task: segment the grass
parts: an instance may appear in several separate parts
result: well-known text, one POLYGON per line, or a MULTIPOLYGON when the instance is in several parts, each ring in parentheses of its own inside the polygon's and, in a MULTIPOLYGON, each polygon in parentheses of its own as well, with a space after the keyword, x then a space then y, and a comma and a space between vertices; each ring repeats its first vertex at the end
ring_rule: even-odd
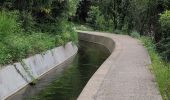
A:
MULTIPOLYGON (((4 65, 9 64, 20 61, 24 58, 31 56, 35 54, 40 53, 53 48, 57 46, 63 45, 68 42, 70 41, 77 42, 77 34, 73 29, 71 25, 67 22, 63 22, 61 29, 54 34, 38 32, 34 32, 32 31, 28 33, 25 33, 23 27, 22 29, 21 24, 18 20, 17 12, 13 12, 5 11, 1 10, 3 11, 0 11, 0 52, 0 67, 4 65)), ((56 29, 59 29, 61 27, 56 27, 56 29)))
POLYGON ((156 50, 156 47, 153 42, 152 39, 151 39, 148 37, 141 37, 140 39, 145 47, 146 47, 148 51, 151 58, 152 63, 150 67, 152 72, 154 73, 156 81, 157 81, 157 84, 159 88, 161 94, 164 100, 170 100, 170 63, 163 61, 159 55, 156 50))
POLYGON ((18 61, 19 61, 24 58, 31 56, 37 53, 44 52, 44 51, 55 47, 60 45, 64 45, 62 44, 66 42, 61 39, 51 35, 51 36, 47 34, 43 33, 34 33, 32 34, 27 35, 15 34, 17 35, 12 35, 12 34, 6 37, 5 41, 1 41, 0 44, 1 49, 0 50, 0 64, 4 65, 7 64, 12 63, 18 61))
POLYGON ((74 26, 76 30, 89 31, 93 31, 95 30, 91 27, 84 24, 74 23, 74 26))
MULTIPOLYGON (((116 30, 111 29, 113 28, 106 29, 100 30, 102 29, 95 29, 95 28, 90 26, 86 23, 74 23, 74 26, 76 30, 87 31, 92 31, 101 32, 105 32, 119 34, 128 35, 128 33, 125 31, 116 29, 116 30)), ((140 36, 136 31, 132 31, 130 34, 132 37, 138 38, 140 36)))

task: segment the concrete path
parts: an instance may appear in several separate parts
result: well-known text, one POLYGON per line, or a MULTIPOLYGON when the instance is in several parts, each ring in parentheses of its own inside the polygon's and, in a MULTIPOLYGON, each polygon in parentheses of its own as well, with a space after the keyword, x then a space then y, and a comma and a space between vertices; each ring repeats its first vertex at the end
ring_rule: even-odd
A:
MULTIPOLYGON (((150 64, 150 59, 146 50, 139 41, 128 36, 122 35, 117 35, 113 34, 92 32, 88 34, 99 35, 100 35, 112 38, 116 43, 119 48, 116 52, 116 57, 111 57, 114 59, 110 60, 113 62, 107 73, 97 89, 97 92, 93 94, 94 91, 91 89, 97 84, 99 84, 93 81, 94 78, 88 82, 87 86, 85 88, 82 92, 78 99, 79 100, 162 100, 162 98, 160 94, 156 85, 156 83, 152 74, 149 69, 148 65, 150 64), (90 95, 92 96, 92 98, 87 96, 90 95)), ((94 77, 96 77, 95 74, 94 77)))

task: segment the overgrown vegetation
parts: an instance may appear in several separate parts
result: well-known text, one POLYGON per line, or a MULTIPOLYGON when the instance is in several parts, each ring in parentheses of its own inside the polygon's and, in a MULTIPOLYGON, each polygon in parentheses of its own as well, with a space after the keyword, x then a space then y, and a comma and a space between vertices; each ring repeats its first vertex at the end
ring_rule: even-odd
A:
POLYGON ((1 0, 0 3, 0 57, 0 65, 3 65, 15 62, 27 57, 44 51, 55 47, 56 46, 62 45, 69 41, 77 42, 77 35, 75 31, 72 26, 74 25, 69 21, 75 13, 79 0, 37 0, 1 0))
POLYGON ((170 10, 168 11, 169 10, 166 11, 162 14, 160 16, 160 20, 159 21, 161 25, 162 37, 161 35, 162 38, 160 42, 159 41, 158 46, 160 50, 159 51, 164 59, 166 60, 170 60, 170 10))
POLYGON ((157 83, 158 86, 161 94, 164 100, 169 100, 170 98, 170 91, 169 93, 170 89, 170 63, 168 63, 162 60, 160 56, 157 52, 156 49, 156 45, 155 47, 154 43, 151 38, 147 37, 142 37, 140 38, 144 45, 147 49, 149 52, 149 54, 151 58, 152 63, 150 67, 152 72, 156 75, 155 76, 157 83))

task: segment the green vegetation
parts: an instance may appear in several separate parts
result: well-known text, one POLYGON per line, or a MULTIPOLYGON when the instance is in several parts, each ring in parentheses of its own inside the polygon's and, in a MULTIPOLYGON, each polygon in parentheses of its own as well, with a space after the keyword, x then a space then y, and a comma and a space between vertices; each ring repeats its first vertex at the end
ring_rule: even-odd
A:
POLYGON ((164 100, 169 100, 170 98, 170 91, 169 93, 170 89, 170 63, 168 63, 162 60, 158 53, 157 54, 156 47, 153 42, 151 38, 147 37, 141 37, 141 41, 142 41, 144 45, 147 49, 149 52, 151 59, 152 63, 150 67, 152 72, 155 74, 155 77, 158 84, 158 86, 160 90, 160 92, 164 100))
POLYGON ((155 74, 157 80, 160 88, 161 92, 165 99, 170 99, 170 88, 169 81, 170 72, 169 74, 170 50, 170 0, 105 0, 1 0, 0 3, 0 65, 3 65, 15 62, 32 55, 42 52, 60 45, 62 45, 69 41, 77 42, 77 35, 74 29, 81 30, 97 30, 102 31, 113 32, 117 34, 124 34, 129 35, 136 38, 140 38, 142 36, 142 40, 147 48, 151 56, 153 64, 152 65, 152 69, 155 74), (143 38, 144 35, 151 39, 143 38))
POLYGON ((132 0, 92 0, 94 1, 86 0, 38 0, 1 0, 0 3, 0 40, 0 44, 2 48, 0 54, 0 64, 7 64, 16 61, 25 57, 54 47, 59 45, 64 44, 69 41, 76 41, 77 37, 73 27, 74 25, 71 23, 80 23, 84 25, 75 24, 76 29, 89 30, 97 30, 102 31, 113 32, 119 34, 126 34, 130 35, 134 37, 138 37, 142 35, 150 36, 154 40, 156 44, 156 48, 161 55, 161 57, 168 61, 170 60, 170 51, 169 46, 170 37, 169 39, 170 27, 170 10, 170 1, 166 0, 144 0, 140 1, 132 0), (35 40, 35 43, 30 42, 35 40))
POLYGON ((73 24, 72 23, 68 21, 75 13, 76 11, 77 5, 79 1, 75 0, 64 1, 58 0, 45 0, 47 1, 41 0, 40 1, 34 0, 35 1, 29 0, 24 1, 16 0, 1 0, 0 3, 0 48, 0 65, 3 65, 13 63, 19 61, 23 60, 22 59, 35 54, 43 52, 47 50, 66 43, 66 42, 73 41, 75 44, 77 41, 77 34, 73 28, 73 24))
POLYGON ((164 59, 166 60, 170 60, 170 10, 168 11, 169 10, 166 11, 162 14, 160 16, 160 20, 159 21, 161 25, 162 37, 162 38, 159 44, 158 45, 160 50, 159 51, 164 59))
MULTIPOLYGON (((62 45, 67 42, 70 41, 76 41, 77 36, 73 29, 68 25, 70 24, 65 25, 65 27, 62 27, 62 30, 60 34, 51 34, 39 32, 32 32, 28 34, 27 35, 21 27, 21 23, 18 23, 17 20, 16 12, 11 12, 1 11, 0 14, 0 24, 1 22, 0 29, 0 36, 2 37, 0 41, 0 47, 1 45, 0 54, 0 64, 6 64, 18 61, 28 56, 30 56, 37 53, 42 52, 49 49, 53 48, 56 46, 62 45)), ((63 23, 66 24, 66 23, 67 22, 63 23)))
POLYGON ((144 0, 140 1, 132 0, 99 0, 95 1, 81 0, 77 10, 76 17, 77 22, 84 23, 84 25, 88 25, 94 29, 95 30, 111 32, 113 32, 117 34, 125 34, 133 36, 131 37, 147 36, 151 37, 155 42, 157 44, 156 47, 162 58, 163 58, 167 61, 169 61, 170 59, 170 48, 169 50, 170 44, 170 39, 169 35, 170 31, 170 1, 166 0, 144 0))
POLYGON ((140 38, 140 34, 136 31, 132 31, 130 34, 130 36, 136 38, 140 38))
POLYGON ((76 30, 89 31, 95 31, 93 28, 87 25, 82 25, 75 23, 74 22, 74 26, 76 30))
POLYGON ((113 22, 109 22, 104 19, 104 15, 102 15, 102 13, 99 9, 99 7, 91 6, 90 9, 89 13, 88 11, 88 16, 86 20, 87 20, 88 25, 92 27, 96 30, 100 29, 102 31, 107 31, 105 30, 112 31, 112 24, 111 23, 113 22))

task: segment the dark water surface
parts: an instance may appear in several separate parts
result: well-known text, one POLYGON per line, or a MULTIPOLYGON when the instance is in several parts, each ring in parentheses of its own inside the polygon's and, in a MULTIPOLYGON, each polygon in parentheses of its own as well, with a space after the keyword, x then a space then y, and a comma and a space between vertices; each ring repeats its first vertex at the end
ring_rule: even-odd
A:
POLYGON ((54 69, 44 76, 39 80, 38 80, 36 85, 34 86, 28 86, 6 100, 76 100, 79 95, 86 84, 91 77, 98 68, 107 58, 110 54, 110 52, 104 46, 88 42, 82 41, 80 41, 79 44, 79 51, 77 55, 65 63, 54 69))

